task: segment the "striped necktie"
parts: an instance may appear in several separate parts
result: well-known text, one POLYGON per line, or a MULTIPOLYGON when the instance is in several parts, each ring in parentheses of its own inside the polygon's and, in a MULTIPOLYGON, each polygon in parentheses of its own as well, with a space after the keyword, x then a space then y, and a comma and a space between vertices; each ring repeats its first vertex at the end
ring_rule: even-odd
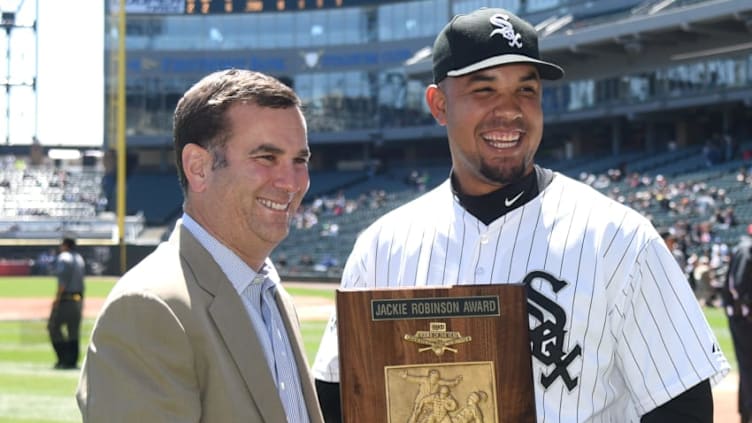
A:
MULTIPOLYGON (((275 337, 273 336, 274 330, 274 320, 272 314, 272 310, 276 308, 276 305, 274 301, 274 295, 275 287, 273 282, 269 278, 265 278, 261 290, 261 305, 262 317, 273 349, 275 349, 275 337)), ((277 379, 276 369, 272 369, 274 378, 275 376, 275 382, 277 379)), ((276 358, 276 350, 274 355, 276 358)))
POLYGON ((272 374, 277 385, 284 408, 290 422, 309 422, 306 408, 302 394, 302 389, 290 343, 286 335, 286 330, 275 299, 275 283, 267 277, 262 284, 261 293, 261 309, 263 318, 272 348, 273 354, 272 374))

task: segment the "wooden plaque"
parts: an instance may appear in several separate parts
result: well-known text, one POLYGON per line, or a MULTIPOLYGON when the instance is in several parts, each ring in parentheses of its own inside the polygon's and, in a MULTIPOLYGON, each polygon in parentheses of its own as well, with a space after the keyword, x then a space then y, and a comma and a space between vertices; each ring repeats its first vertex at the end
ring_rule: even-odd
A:
POLYGON ((523 284, 471 285, 437 288, 411 288, 362 290, 338 289, 336 297, 337 309, 342 410, 344 422, 405 423, 440 422, 532 423, 536 421, 528 325, 526 290, 523 284))

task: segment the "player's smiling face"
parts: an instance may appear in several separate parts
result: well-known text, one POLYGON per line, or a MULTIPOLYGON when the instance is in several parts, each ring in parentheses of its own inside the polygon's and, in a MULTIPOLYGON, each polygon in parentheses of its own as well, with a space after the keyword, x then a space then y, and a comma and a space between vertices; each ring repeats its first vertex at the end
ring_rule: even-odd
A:
MULTIPOLYGON (((262 107, 252 104, 233 104, 227 112, 230 131, 223 154, 218 154, 216 158, 206 158, 210 162, 203 171, 204 176, 195 187, 202 191, 196 209, 190 209, 190 214, 212 234, 249 263, 256 263, 266 257, 271 250, 287 236, 291 219, 299 206, 309 186, 308 162, 310 154, 307 142, 305 121, 299 109, 293 106, 285 109, 262 107)), ((210 157, 213 152, 205 151, 210 157)))
POLYGON ((533 159, 542 138, 543 126, 543 115, 541 105, 541 82, 536 68, 529 64, 509 64, 481 70, 464 76, 446 78, 437 88, 434 84, 427 89, 426 98, 434 116, 440 124, 446 125, 453 164, 453 172, 464 193, 472 195, 486 194, 521 178, 533 170, 533 159))

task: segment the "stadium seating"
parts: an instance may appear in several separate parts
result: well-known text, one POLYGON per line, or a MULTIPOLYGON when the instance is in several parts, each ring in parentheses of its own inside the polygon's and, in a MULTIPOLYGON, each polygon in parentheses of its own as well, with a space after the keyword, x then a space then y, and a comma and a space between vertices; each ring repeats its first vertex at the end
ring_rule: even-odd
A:
MULTIPOLYGON (((37 239, 58 240, 65 234, 75 234, 78 238, 113 240, 118 240, 117 221, 115 215, 103 211, 104 203, 101 186, 102 170, 89 167, 68 167, 64 169, 49 165, 41 166, 29 166, 24 165, 3 167, 0 174, 0 240, 28 240, 37 239)), ((125 229, 125 238, 134 240, 146 225, 143 216, 137 214, 126 218, 125 229)))
POLYGON ((127 196, 126 203, 129 215, 142 214, 148 226, 163 226, 172 218, 179 215, 182 210, 183 195, 176 174, 172 172, 135 172, 129 176, 127 183, 127 196))
MULTIPOLYGON (((702 240, 693 234, 686 247, 687 254, 706 254, 715 244, 733 246, 752 221, 752 177, 748 176, 751 164, 739 154, 732 160, 709 164, 698 145, 658 153, 630 152, 602 157, 583 157, 563 161, 543 160, 542 164, 589 184, 604 193, 638 210, 660 228, 675 228, 678 222, 693 229, 708 225, 710 233, 702 240), (730 225, 722 221, 722 214, 730 210, 736 218, 730 225), (618 168, 623 174, 613 173, 618 168)), ((449 173, 449 164, 428 163, 422 166, 393 164, 373 175, 364 170, 311 172, 311 188, 287 238, 272 254, 283 277, 326 277, 338 279, 357 235, 367 226, 385 213, 413 199, 444 181, 449 173)), ((4 166, 0 175, 0 239, 7 243, 28 240, 58 239, 65 233, 74 233, 81 237, 112 242, 117 240, 117 222, 114 214, 107 211, 102 188, 102 170, 88 167, 57 168, 53 166, 31 167, 4 166)), ((134 172, 128 180, 127 204, 130 216, 126 218, 126 239, 134 242, 156 226, 166 233, 165 227, 180 215, 183 194, 173 173, 134 172)), ((752 141, 740 146, 741 151, 752 149, 752 141)))
MULTIPOLYGON (((628 204, 650 218, 656 227, 667 228, 682 220, 693 226, 713 220, 715 211, 731 208, 735 211, 736 225, 715 225, 710 243, 688 245, 688 254, 703 252, 710 249, 712 243, 734 245, 745 232, 747 226, 752 220, 752 192, 749 181, 741 182, 736 179, 740 170, 749 168, 752 164, 740 158, 708 166, 698 145, 657 153, 636 152, 600 158, 584 157, 568 161, 544 161, 543 165, 553 168, 569 176, 590 183, 602 192, 628 204), (662 178, 668 184, 687 188, 672 200, 679 203, 685 197, 693 202, 701 192, 715 197, 715 204, 703 214, 694 209, 686 215, 679 215, 661 203, 661 194, 656 181, 662 178), (626 173, 618 180, 608 180, 607 171, 621 166, 626 173), (631 187, 630 174, 649 181, 649 185, 639 184, 631 187), (636 201, 646 195, 650 200, 636 201), (594 184, 596 180, 605 181, 602 185, 594 184)), ((338 278, 358 233, 380 216, 419 195, 421 190, 407 183, 408 175, 414 171, 428 175, 424 190, 429 190, 445 180, 449 171, 449 165, 414 168, 393 168, 387 172, 358 180, 331 178, 325 188, 319 191, 320 196, 341 190, 347 199, 358 199, 358 207, 349 213, 338 215, 321 213, 316 224, 309 228, 293 227, 289 237, 274 251, 272 258, 280 264, 279 270, 283 277, 325 277, 338 278), (385 193, 383 202, 370 202, 363 199, 379 191, 385 193), (324 228, 336 223, 338 230, 335 236, 323 235, 324 228)), ((752 148, 752 141, 741 146, 742 150, 752 148)), ((308 194, 306 202, 313 201, 317 196, 308 194)))

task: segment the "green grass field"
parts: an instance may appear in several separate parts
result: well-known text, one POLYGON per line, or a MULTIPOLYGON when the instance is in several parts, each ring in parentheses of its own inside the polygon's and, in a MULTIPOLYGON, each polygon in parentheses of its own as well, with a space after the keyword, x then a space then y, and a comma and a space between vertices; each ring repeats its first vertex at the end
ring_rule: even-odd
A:
MULTIPOLYGON (((27 321, 0 321, 0 423, 35 423, 80 422, 80 416, 75 402, 74 395, 78 380, 78 370, 53 370, 54 354, 48 339, 45 320, 27 321)), ((52 298, 56 288, 56 281, 50 277, 0 277, 0 298, 52 298)), ((326 320, 302 322, 302 331, 308 357, 312 362, 325 326, 326 320)), ((98 278, 92 277, 87 279, 86 294, 88 298, 105 297, 114 284, 114 278, 98 278)), ((318 296, 332 299, 334 294, 333 290, 289 287, 288 291, 292 295, 318 296)), ((82 326, 82 351, 88 343, 94 319, 85 319, 82 326)))
MULTIPOLYGON (((34 423, 79 422, 80 418, 74 397, 78 376, 78 370, 53 370, 54 354, 46 334, 46 321, 42 320, 27 321, 0 321, 0 423, 34 423)), ((55 280, 50 277, 0 277, 0 298, 51 298, 55 290, 55 280)), ((722 348, 735 370, 736 362, 725 316, 720 309, 706 309, 706 315, 718 338, 722 348)), ((312 362, 325 326, 326 321, 304 321, 301 326, 309 361, 312 362)), ((87 298, 105 297, 114 283, 114 279, 90 277, 87 281, 87 298)), ((288 287, 288 291, 294 296, 300 295, 333 298, 334 292, 330 289, 288 287)), ((94 320, 86 319, 82 328, 82 351, 87 344, 94 320)))

